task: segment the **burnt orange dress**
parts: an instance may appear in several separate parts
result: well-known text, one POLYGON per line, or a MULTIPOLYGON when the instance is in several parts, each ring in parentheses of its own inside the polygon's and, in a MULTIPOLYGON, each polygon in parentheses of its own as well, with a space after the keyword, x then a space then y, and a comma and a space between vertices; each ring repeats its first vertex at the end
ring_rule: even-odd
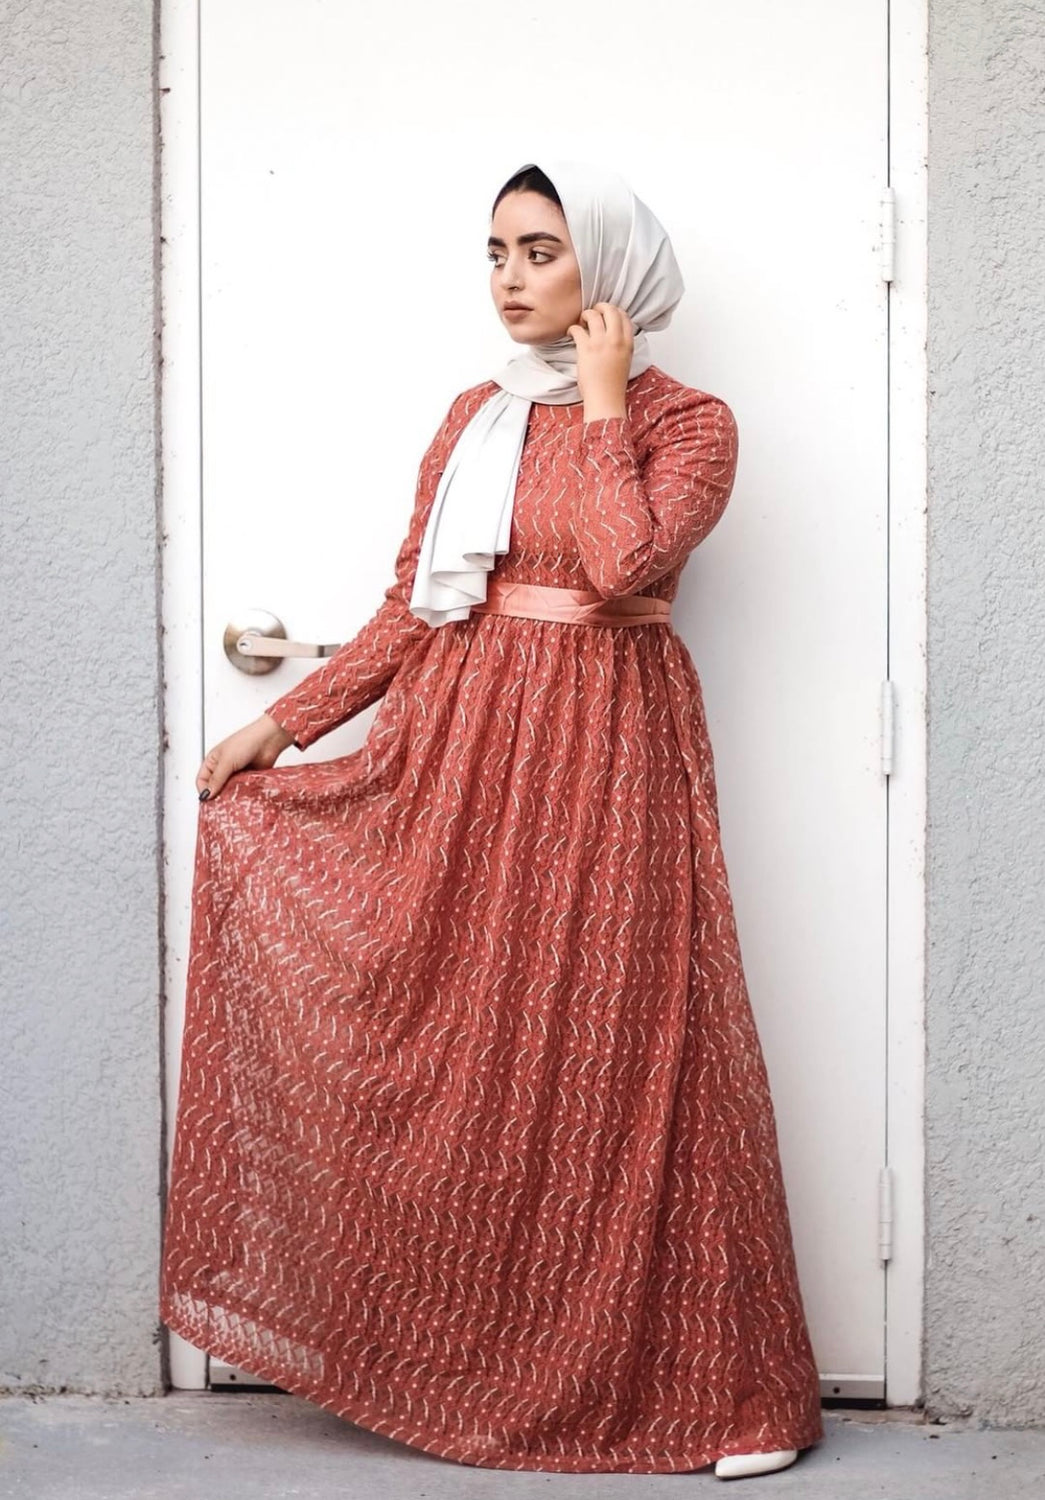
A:
MULTIPOLYGON (((744 978, 720 838, 711 746, 695 664, 671 622, 621 626, 478 614, 434 629, 407 609, 423 528, 455 436, 496 385, 489 380, 456 398, 421 464, 413 516, 383 603, 353 639, 267 709, 304 746, 381 698, 364 745, 338 758, 239 773, 199 813, 184 1039, 161 1275, 160 1316, 194 1345, 372 1430, 450 1460, 499 1469, 648 1473, 696 1470, 722 1455, 809 1446, 823 1437, 818 1380, 798 1283, 767 1075, 744 978)), ((518 480, 509 553, 498 558, 497 579, 671 600, 687 556, 719 520, 733 487, 738 440, 728 405, 651 367, 628 383, 628 416, 584 423, 582 406, 533 405, 518 480)))

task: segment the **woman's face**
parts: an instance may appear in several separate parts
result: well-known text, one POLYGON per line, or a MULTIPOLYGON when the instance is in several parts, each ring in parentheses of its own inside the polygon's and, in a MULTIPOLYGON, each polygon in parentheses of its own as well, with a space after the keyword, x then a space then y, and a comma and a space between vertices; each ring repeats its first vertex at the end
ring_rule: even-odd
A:
POLYGON ((491 223, 489 255, 492 262, 491 293, 502 321, 515 341, 528 344, 547 344, 565 336, 569 325, 576 323, 583 308, 580 271, 562 209, 540 194, 532 191, 511 191, 499 202, 491 223), (511 303, 519 303, 526 311, 510 311, 511 303))

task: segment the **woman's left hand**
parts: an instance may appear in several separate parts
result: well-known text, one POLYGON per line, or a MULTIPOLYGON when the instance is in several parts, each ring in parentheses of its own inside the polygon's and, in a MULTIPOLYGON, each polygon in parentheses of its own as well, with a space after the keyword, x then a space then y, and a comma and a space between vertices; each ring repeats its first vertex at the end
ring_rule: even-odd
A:
POLYGON ((634 346, 634 335, 631 319, 621 307, 607 302, 600 302, 581 312, 579 323, 570 325, 567 331, 577 344, 577 383, 587 411, 611 407, 615 410, 606 414, 625 414, 625 393, 634 346))

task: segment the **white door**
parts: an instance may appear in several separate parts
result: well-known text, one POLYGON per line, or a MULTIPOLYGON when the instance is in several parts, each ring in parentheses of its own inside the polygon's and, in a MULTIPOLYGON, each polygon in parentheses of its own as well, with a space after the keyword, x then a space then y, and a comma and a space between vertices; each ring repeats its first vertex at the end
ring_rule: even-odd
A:
MULTIPOLYGON (((879 1182, 886 1146, 886 781, 880 759, 880 685, 887 676, 887 288, 881 277, 878 210, 887 170, 887 8, 885 0, 742 0, 731 6, 664 0, 582 0, 537 11, 494 12, 485 4, 347 6, 336 0, 210 0, 200 10, 200 282, 204 744, 215 743, 316 665, 286 660, 269 676, 244 676, 226 659, 222 635, 248 608, 275 612, 294 640, 343 642, 378 605, 412 506, 417 463, 453 397, 513 352, 489 301, 485 238, 494 191, 515 166, 546 154, 596 158, 619 168, 670 230, 689 288, 669 331, 652 335, 655 361, 680 379, 726 398, 739 421, 742 461, 727 515, 686 566, 676 618, 704 682, 720 791, 723 833, 749 983, 771 1078, 802 1285, 826 1397, 883 1395, 885 1266, 879 1255, 879 1182)), ((363 742, 374 707, 312 747, 310 759, 342 754, 363 742)), ((183 1347, 179 1384, 198 1384, 183 1347)))

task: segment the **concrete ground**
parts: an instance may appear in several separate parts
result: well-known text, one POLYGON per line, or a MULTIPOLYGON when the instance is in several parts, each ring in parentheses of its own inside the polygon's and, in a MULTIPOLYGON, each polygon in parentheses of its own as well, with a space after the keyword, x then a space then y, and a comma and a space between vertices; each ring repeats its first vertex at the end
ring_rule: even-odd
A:
POLYGON ((978 1500, 1041 1500, 1045 1495, 1045 1429, 981 1429, 961 1422, 933 1423, 910 1411, 825 1410, 826 1439, 785 1471, 735 1480, 718 1480, 711 1467, 680 1475, 553 1474, 479 1469, 436 1458, 359 1428, 298 1397, 283 1393, 201 1391, 146 1398, 108 1398, 74 1395, 0 1396, 0 1496, 5 1500, 343 1500, 631 1500, 676 1500, 697 1496, 752 1500, 978 1500))

